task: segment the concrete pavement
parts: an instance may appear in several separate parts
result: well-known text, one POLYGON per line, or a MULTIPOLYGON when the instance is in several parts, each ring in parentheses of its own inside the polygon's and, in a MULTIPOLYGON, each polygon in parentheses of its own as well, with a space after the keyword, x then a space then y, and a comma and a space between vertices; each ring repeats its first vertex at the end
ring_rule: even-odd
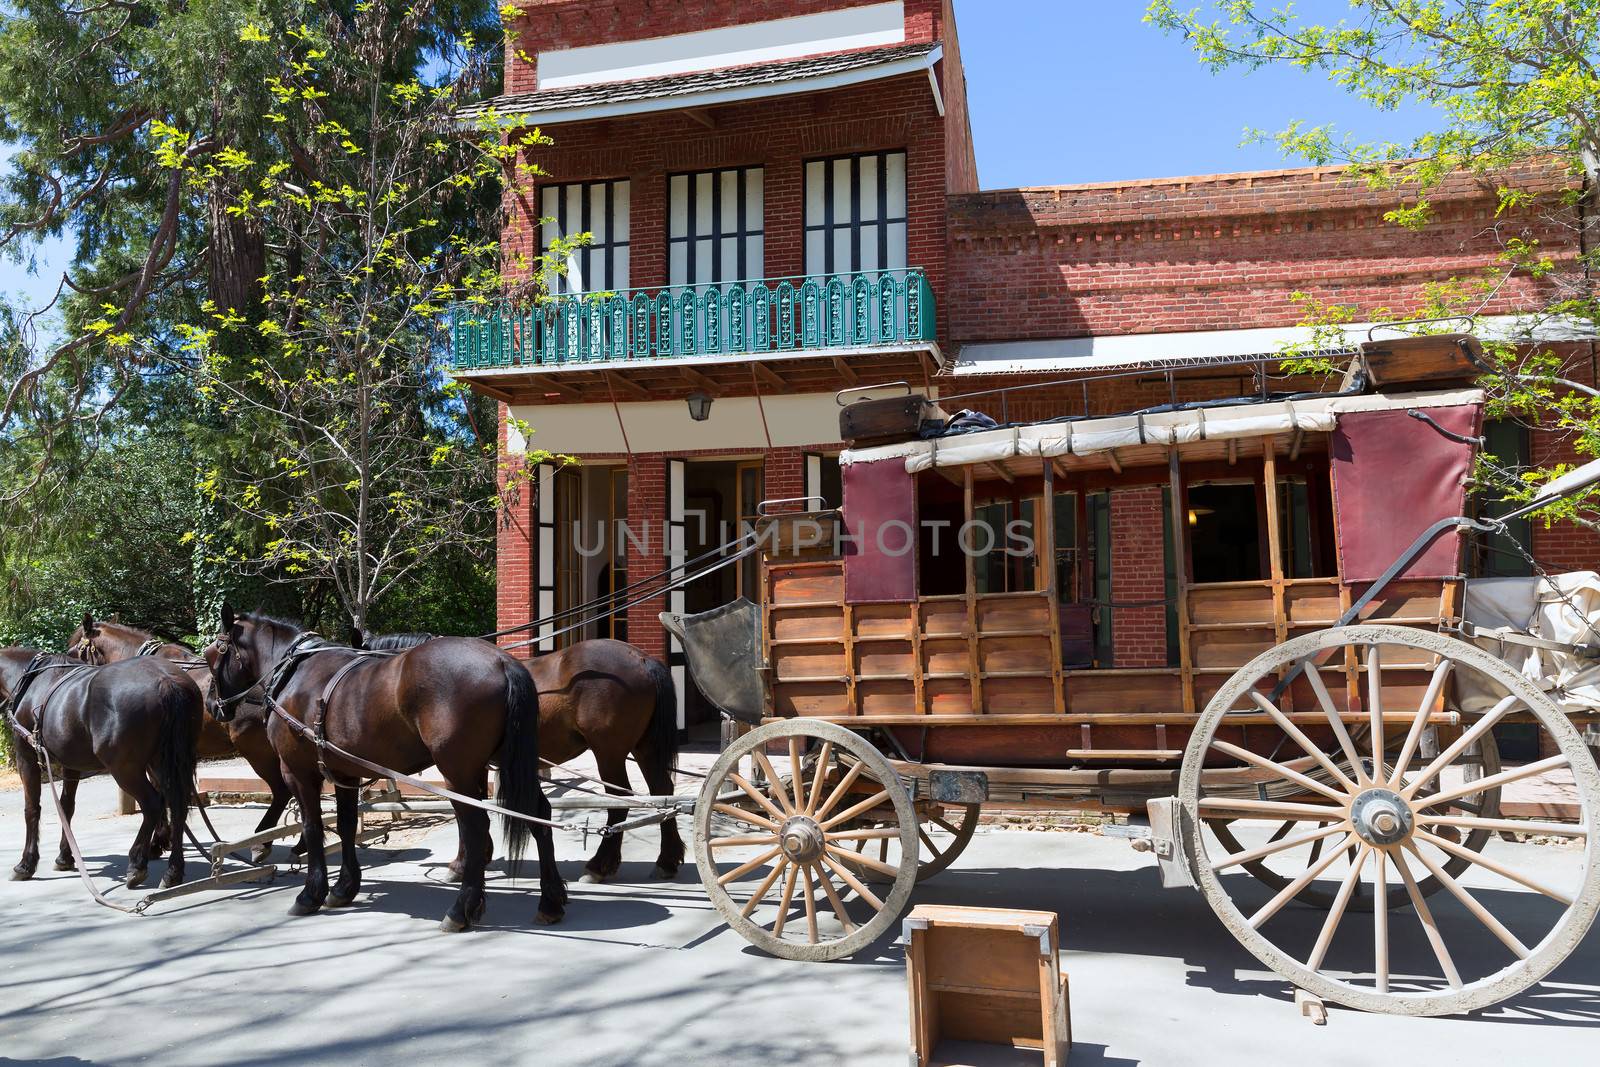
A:
MULTIPOLYGON (((723 928, 688 864, 673 884, 647 882, 657 843, 652 831, 629 834, 620 881, 592 887, 576 882, 588 849, 576 831, 559 834, 558 845, 574 897, 563 925, 535 928, 533 887, 492 871, 487 928, 461 936, 436 932, 455 889, 443 883, 443 865, 455 851, 453 826, 441 822, 365 851, 366 891, 353 908, 296 920, 285 915, 300 878, 187 898, 135 919, 94 906, 74 874, 43 871, 30 883, 0 882, 0 1059, 64 1064, 513 1063, 621 1065, 906 1063, 906 1006, 903 958, 890 938, 855 960, 809 965, 766 957, 723 928)), ((1234 943, 1197 893, 1159 890, 1154 870, 1122 840, 1081 833, 983 830, 956 865, 919 889, 913 900, 1057 910, 1061 917, 1076 1041, 1072 1064, 1492 1064, 1593 1062, 1600 1024, 1600 933, 1539 988, 1496 1010, 1470 1018, 1413 1020, 1332 1009, 1328 1027, 1313 1027, 1294 1014, 1289 990, 1234 943)), ((83 785, 76 826, 104 888, 123 868, 135 820, 116 816, 108 781, 83 785)), ((21 797, 0 792, 0 857, 8 871, 21 847, 21 797)), ((218 811, 224 832, 249 830, 258 812, 218 811)), ((55 821, 47 798, 45 865, 54 855, 55 821)), ((985 1062, 1037 1062, 1022 1055, 985 1062)))

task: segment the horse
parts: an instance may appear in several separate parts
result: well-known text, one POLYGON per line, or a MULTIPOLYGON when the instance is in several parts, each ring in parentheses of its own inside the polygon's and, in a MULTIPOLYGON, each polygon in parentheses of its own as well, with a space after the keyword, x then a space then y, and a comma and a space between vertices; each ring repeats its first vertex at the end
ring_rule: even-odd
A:
MULTIPOLYGON (((561 763, 593 750, 600 776, 611 795, 626 795, 631 789, 626 762, 630 754, 637 760, 651 794, 672 795, 679 746, 676 689, 667 666, 623 641, 592 639, 525 661, 539 696, 539 748, 547 763, 561 763)), ((581 879, 585 883, 599 883, 615 875, 621 865, 622 835, 603 836, 581 879)), ((674 879, 686 853, 674 818, 661 823, 661 844, 652 877, 674 879)), ((375 650, 415 648, 432 638, 427 634, 393 634, 373 636, 357 635, 364 647, 375 650)), ((609 809, 608 827, 625 821, 627 809, 609 809)))
MULTIPOLYGON (((38 867, 42 758, 56 761, 65 782, 108 771, 120 787, 138 801, 142 821, 129 855, 128 889, 144 884, 153 840, 166 835, 171 851, 161 884, 165 889, 183 882, 184 834, 197 756, 197 742, 204 714, 202 693, 196 683, 175 666, 162 660, 146 658, 102 666, 89 666, 67 656, 14 647, 0 650, 0 699, 15 719, 17 765, 24 789, 26 835, 22 858, 13 870, 11 880, 30 880, 38 867)), ((75 866, 66 834, 74 809, 74 794, 62 796, 62 839, 55 869, 68 871, 75 866)))
MULTIPOLYGON (((260 723, 250 718, 236 718, 227 725, 206 714, 199 739, 199 760, 219 759, 242 755, 270 792, 270 802, 255 830, 257 834, 277 825, 292 796, 283 777, 278 759, 260 723)), ((90 664, 109 664, 147 655, 178 664, 186 670, 200 669, 210 675, 203 659, 183 644, 165 641, 144 630, 116 622, 97 621, 90 612, 85 612, 80 626, 74 630, 68 641, 68 655, 90 664)), ((272 842, 264 842, 253 849, 252 860, 260 865, 271 857, 272 842)), ((63 802, 70 805, 76 789, 76 780, 63 784, 63 802)), ((304 836, 290 850, 296 856, 304 854, 304 836)))
MULTIPOLYGON (((537 693, 528 671, 516 658, 473 638, 439 638, 387 656, 326 643, 297 625, 260 614, 239 614, 224 604, 221 631, 203 653, 213 675, 219 714, 226 718, 248 715, 261 721, 305 818, 306 880, 289 913, 298 916, 349 905, 360 891, 361 873, 355 845, 358 785, 372 771, 327 746, 398 773, 413 774, 435 765, 451 791, 479 800, 486 796, 489 763, 500 765, 498 805, 546 821, 538 825, 507 817, 503 834, 514 877, 530 836, 537 844, 541 874, 537 922, 556 923, 564 913, 568 893, 556 863, 550 804, 541 787, 537 693), (317 816, 325 777, 336 785, 336 820, 342 848, 340 874, 330 894, 321 820, 317 816)), ((486 907, 484 881, 489 839, 489 813, 469 804, 453 801, 463 857, 461 889, 440 926, 446 932, 460 932, 481 921, 486 907)))

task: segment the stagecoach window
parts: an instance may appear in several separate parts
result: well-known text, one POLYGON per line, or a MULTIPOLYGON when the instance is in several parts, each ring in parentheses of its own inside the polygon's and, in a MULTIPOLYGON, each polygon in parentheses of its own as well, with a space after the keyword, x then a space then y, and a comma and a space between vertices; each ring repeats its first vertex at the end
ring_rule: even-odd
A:
POLYGON ((546 249, 559 237, 575 238, 584 233, 591 234, 590 240, 566 257, 564 274, 552 271, 548 279, 550 293, 605 292, 629 287, 630 249, 630 182, 623 180, 546 185, 541 189, 542 241, 546 249))
MULTIPOLYGON (((1509 520, 1507 533, 1483 535, 1472 540, 1473 550, 1469 564, 1474 577, 1529 577, 1533 574, 1531 566, 1515 545, 1530 545, 1531 530, 1530 519, 1523 518, 1509 520)), ((1486 424, 1484 428, 1486 458, 1496 465, 1517 473, 1531 468, 1531 443, 1528 428, 1514 421, 1498 420, 1486 424)), ((1493 516, 1511 510, 1512 506, 1480 498, 1474 501, 1482 515, 1493 516)))
POLYGON ((1253 482, 1190 485, 1186 495, 1186 527, 1190 544, 1191 582, 1198 583, 1262 580, 1266 572, 1262 539, 1258 488, 1253 482))
POLYGON ((1285 576, 1290 578, 1335 577, 1337 572, 1333 541, 1331 498, 1326 473, 1311 477, 1296 475, 1279 479, 1277 499, 1279 512, 1280 556, 1285 576))
POLYGON ((970 549, 979 552, 976 569, 977 592, 981 594, 1004 592, 1030 591, 1038 589, 1037 554, 1034 498, 997 501, 978 506, 974 517, 976 526, 970 539, 970 549))

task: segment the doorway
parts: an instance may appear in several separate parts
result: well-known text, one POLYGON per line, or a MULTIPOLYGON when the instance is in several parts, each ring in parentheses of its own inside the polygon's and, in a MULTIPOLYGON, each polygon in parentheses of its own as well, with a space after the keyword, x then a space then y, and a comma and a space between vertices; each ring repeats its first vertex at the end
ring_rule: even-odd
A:
MULTIPOLYGON (((757 507, 764 495, 764 469, 761 459, 741 460, 689 461, 684 464, 684 537, 685 559, 693 559, 736 539, 755 523, 757 507)), ((753 553, 738 563, 703 576, 684 587, 684 610, 692 615, 726 605, 741 596, 760 604, 760 553, 753 553)), ((718 713, 690 680, 685 697, 685 721, 688 726, 715 718, 718 713)))

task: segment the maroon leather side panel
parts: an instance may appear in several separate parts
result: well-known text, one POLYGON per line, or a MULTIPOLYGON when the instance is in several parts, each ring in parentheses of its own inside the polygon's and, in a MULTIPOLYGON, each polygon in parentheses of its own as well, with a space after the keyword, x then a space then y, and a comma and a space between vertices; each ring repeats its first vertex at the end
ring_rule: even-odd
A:
POLYGON ((903 458, 851 464, 842 468, 844 537, 843 546, 846 603, 853 604, 875 602, 907 602, 914 599, 917 550, 915 492, 913 476, 906 471, 903 458))
MULTIPOLYGON (((1393 564, 1421 533, 1438 520, 1465 513, 1465 483, 1473 462, 1474 446, 1450 439, 1426 422, 1410 416, 1403 410, 1340 414, 1331 443, 1333 497, 1339 547, 1341 577, 1346 584, 1371 581, 1393 564)), ((1459 533, 1444 533, 1398 577, 1403 578, 1445 578, 1459 573, 1461 541, 1459 533)), ((1480 434, 1481 406, 1463 405, 1422 410, 1447 431, 1466 436, 1480 434)))

